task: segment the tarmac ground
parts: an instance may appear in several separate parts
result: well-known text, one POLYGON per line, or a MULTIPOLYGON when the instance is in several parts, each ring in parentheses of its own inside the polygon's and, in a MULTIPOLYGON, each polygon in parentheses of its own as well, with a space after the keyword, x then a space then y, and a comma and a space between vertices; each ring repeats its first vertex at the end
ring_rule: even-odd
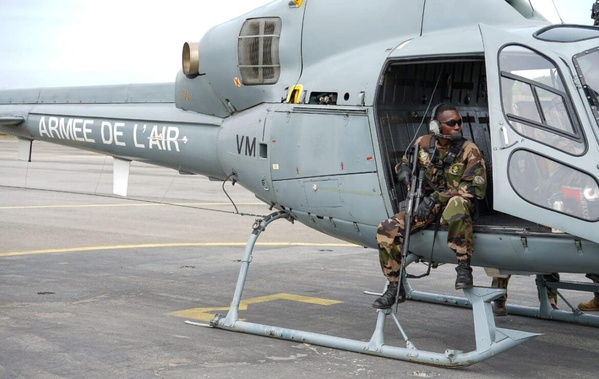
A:
MULTIPOLYGON (((272 212, 249 192, 237 186, 215 182, 199 176, 181 176, 176 171, 133 162, 128 197, 112 196, 112 158, 35 141, 32 162, 17 161, 17 139, 0 135, 0 378, 348 378, 596 378, 599 361, 599 328, 509 315, 495 320, 498 327, 543 334, 490 359, 465 368, 449 369, 371 356, 308 344, 190 325, 185 320, 206 323, 217 313, 225 314, 232 299, 244 249, 256 219, 272 212)), ((269 225, 259 238, 248 273, 240 318, 249 321, 365 341, 371 339, 377 316, 371 305, 374 298, 363 291, 380 291, 384 284, 376 251, 351 244, 317 232, 301 224, 279 220, 269 225)), ((415 347, 442 353, 447 349, 475 350, 472 311, 462 308, 409 301, 400 305, 397 316, 415 347)), ((432 271, 431 275, 413 283, 418 290, 463 296, 453 289, 454 267, 446 264, 432 271)), ((510 282, 509 303, 533 306, 538 305, 534 277, 516 276, 510 282)), ((386 324, 385 343, 402 347, 406 344, 391 321, 386 324)), ((563 294, 574 306, 593 295, 564 290, 563 294)), ((475 284, 489 286, 491 279, 475 267, 475 284)), ((562 279, 585 280, 578 275, 562 274, 562 279)), ((410 265, 415 274, 425 270, 425 265, 410 265)))

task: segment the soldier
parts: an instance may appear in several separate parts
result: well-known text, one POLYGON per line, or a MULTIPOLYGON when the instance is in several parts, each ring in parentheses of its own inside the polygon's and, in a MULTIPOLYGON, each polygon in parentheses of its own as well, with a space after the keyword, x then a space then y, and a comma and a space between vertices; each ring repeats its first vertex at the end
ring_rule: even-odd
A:
MULTIPOLYGON (((449 103, 443 103, 436 106, 429 126, 430 134, 419 137, 416 143, 419 148, 418 155, 418 167, 425 169, 425 195, 416 209, 415 209, 410 232, 414 233, 435 221, 448 225, 448 246, 455 252, 458 262, 455 289, 471 288, 473 284, 472 270, 470 264, 474 244, 473 233, 473 219, 476 209, 476 201, 484 198, 487 184, 485 163, 480 150, 475 143, 463 138, 461 132, 462 119, 457 109, 449 103)), ((402 239, 405 229, 405 209, 400 205, 400 210, 397 214, 381 223, 377 230, 377 239, 381 268, 389 283, 384 294, 373 302, 373 308, 383 309, 391 307, 396 301, 401 302, 405 300, 405 292, 402 285, 396 300, 401 266, 402 239)), ((407 154, 395 168, 400 183, 409 184, 411 174, 407 154)))
POLYGON ((596 2, 597 3, 593 4, 592 9, 591 18, 594 19, 594 26, 599 26, 599 0, 596 0, 596 2))

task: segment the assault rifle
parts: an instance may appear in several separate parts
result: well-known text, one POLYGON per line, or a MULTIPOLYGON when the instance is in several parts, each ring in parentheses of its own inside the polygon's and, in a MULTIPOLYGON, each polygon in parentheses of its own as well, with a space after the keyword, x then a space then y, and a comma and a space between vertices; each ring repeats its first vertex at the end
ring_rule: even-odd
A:
POLYGON ((408 162, 411 172, 410 180, 406 202, 406 209, 404 219, 404 230, 403 243, 401 255, 401 264, 399 276, 399 284, 397 288, 396 299, 396 313, 397 311, 397 303, 405 301, 405 289, 402 291, 404 281, 406 274, 405 268, 407 256, 409 252, 409 244, 411 233, 411 228, 413 213, 418 207, 424 195, 423 191, 423 187, 425 171, 425 167, 418 167, 419 144, 413 145, 413 154, 409 155, 408 162))

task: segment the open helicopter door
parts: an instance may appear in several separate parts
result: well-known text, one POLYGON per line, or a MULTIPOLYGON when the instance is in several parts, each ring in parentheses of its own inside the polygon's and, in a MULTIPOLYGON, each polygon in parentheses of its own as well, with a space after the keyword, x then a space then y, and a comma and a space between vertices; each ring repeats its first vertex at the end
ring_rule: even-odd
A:
POLYGON ((572 62, 572 55, 565 54, 577 48, 577 43, 562 43, 543 41, 533 36, 534 30, 519 30, 518 35, 484 25, 480 25, 485 51, 493 166, 494 206, 496 210, 598 243, 597 223, 599 216, 598 154, 594 135, 583 98, 575 83, 571 70, 565 62, 572 62))

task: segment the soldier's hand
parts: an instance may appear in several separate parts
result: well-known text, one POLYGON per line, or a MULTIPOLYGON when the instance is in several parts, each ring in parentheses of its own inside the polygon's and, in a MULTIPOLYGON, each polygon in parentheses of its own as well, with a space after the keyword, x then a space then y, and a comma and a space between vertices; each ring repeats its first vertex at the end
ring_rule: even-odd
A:
POLYGON ((430 196, 426 196, 428 197, 423 198, 415 212, 416 218, 419 220, 423 221, 427 220, 432 211, 433 208, 435 204, 435 200, 430 196))
POLYGON ((408 185, 410 183, 411 177, 411 171, 408 166, 403 163, 399 165, 398 174, 398 179, 400 183, 404 185, 408 185))

